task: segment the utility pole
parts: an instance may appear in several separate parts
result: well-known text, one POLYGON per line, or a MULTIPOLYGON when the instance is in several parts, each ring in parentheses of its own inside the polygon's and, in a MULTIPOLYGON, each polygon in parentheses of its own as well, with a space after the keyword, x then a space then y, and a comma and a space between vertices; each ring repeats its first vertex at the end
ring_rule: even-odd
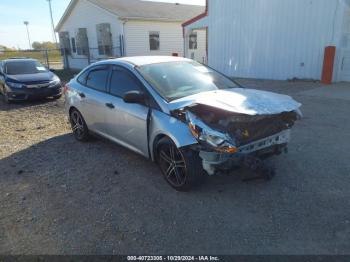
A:
POLYGON ((29 49, 32 49, 30 37, 29 30, 28 25, 29 27, 29 22, 28 21, 24 21, 24 25, 26 26, 27 34, 29 46, 29 49))
POLYGON ((51 1, 53 0, 47 0, 49 4, 49 9, 50 13, 51 21, 52 28, 53 38, 56 44, 57 47, 58 45, 57 38, 56 36, 54 23, 52 10, 51 1))

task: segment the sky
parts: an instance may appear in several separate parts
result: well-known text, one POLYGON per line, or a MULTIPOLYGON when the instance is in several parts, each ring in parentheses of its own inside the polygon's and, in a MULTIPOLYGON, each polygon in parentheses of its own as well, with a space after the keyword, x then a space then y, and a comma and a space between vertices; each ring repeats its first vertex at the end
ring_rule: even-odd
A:
MULTIPOLYGON (((24 20, 29 22, 29 30, 31 42, 38 41, 40 42, 45 41, 53 41, 53 36, 49 12, 49 8, 47 0, 0 0, 0 45, 4 45, 8 47, 27 49, 29 46, 25 25, 23 24, 24 20)), ((69 3, 71 0, 52 0, 52 6, 55 26, 57 24, 69 3)), ((152 0, 155 1, 164 2, 205 5, 205 0, 152 0)))

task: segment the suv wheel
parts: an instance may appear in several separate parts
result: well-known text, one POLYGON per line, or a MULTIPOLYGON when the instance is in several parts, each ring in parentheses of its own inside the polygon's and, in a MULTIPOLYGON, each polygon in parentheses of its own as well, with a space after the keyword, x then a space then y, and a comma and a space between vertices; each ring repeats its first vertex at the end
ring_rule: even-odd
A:
POLYGON ((202 182, 205 175, 202 167, 201 160, 198 153, 192 150, 188 149, 178 149, 174 142, 168 138, 163 138, 158 142, 157 149, 157 161, 166 181, 172 186, 175 190, 184 192, 190 190, 194 186, 202 182))
POLYGON ((88 141, 89 137, 89 131, 85 121, 83 117, 79 111, 75 109, 73 109, 70 114, 70 121, 72 130, 75 137, 78 141, 84 142, 88 141))

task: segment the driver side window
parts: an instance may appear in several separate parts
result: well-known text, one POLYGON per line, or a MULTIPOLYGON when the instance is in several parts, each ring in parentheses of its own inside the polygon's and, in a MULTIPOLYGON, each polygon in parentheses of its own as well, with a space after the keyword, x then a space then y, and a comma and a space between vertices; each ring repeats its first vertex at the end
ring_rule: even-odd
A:
POLYGON ((123 98, 125 94, 126 93, 130 91, 142 91, 141 84, 136 77, 132 75, 129 71, 120 67, 113 67, 110 84, 110 94, 116 96, 123 98))

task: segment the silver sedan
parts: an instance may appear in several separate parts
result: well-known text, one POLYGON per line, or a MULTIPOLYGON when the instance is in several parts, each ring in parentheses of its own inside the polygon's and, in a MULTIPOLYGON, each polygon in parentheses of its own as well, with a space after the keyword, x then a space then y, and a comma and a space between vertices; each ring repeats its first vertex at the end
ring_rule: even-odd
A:
MULTIPOLYGON (((267 92, 243 88, 232 80, 208 67, 189 59, 174 57, 132 57, 98 62, 86 68, 65 86, 66 108, 75 138, 80 141, 87 141, 92 133, 106 138, 140 154, 158 164, 167 182, 176 190, 185 191, 197 184, 206 176, 228 171, 236 167, 249 166, 256 169, 265 158, 284 152, 290 139, 290 131, 295 122, 301 115, 300 104, 288 96, 267 92)), ((265 177, 271 177, 271 171, 265 173, 265 177)))

